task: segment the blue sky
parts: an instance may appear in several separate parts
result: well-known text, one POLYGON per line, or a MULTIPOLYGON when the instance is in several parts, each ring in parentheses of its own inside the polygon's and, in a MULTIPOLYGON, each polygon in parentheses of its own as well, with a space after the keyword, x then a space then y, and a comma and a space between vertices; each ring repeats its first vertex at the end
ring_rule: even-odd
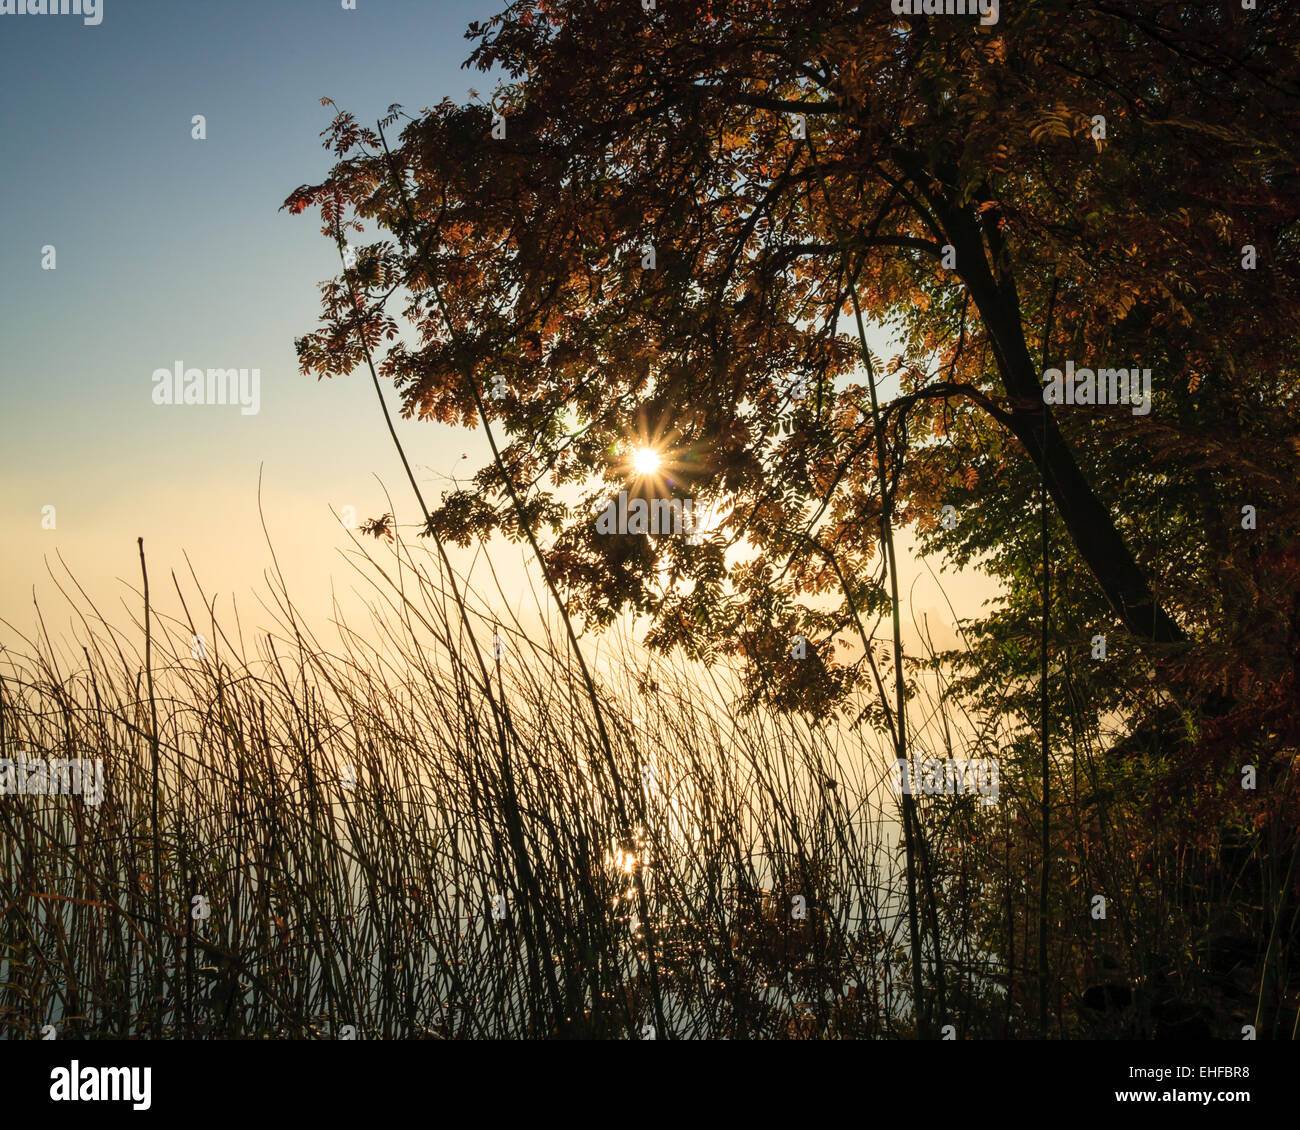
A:
MULTIPOLYGON (((486 92, 492 79, 460 66, 471 49, 464 29, 498 10, 497 0, 359 0, 353 12, 336 0, 202 2, 104 0, 102 23, 87 27, 79 16, 0 16, 0 168, 0 514, 6 547, 0 565, 0 616, 29 623, 31 593, 56 545, 79 578, 98 594, 123 592, 113 577, 135 578, 135 538, 142 534, 160 569, 179 566, 185 548, 218 588, 237 588, 258 578, 267 559, 255 508, 258 467, 265 464, 264 498, 277 547, 304 566, 303 582, 324 583, 319 554, 344 541, 328 509, 352 503, 363 518, 385 509, 374 473, 403 488, 367 376, 319 383, 298 373, 292 339, 318 324, 318 283, 337 271, 337 256, 310 213, 295 218, 277 210, 293 187, 321 178, 331 162, 318 137, 333 112, 318 101, 324 95, 369 122, 396 101, 413 114, 447 96, 463 102, 470 86, 486 92), (168 408, 151 403, 152 372, 181 360, 187 366, 260 368, 261 411, 246 417, 235 407, 168 408), (206 141, 190 137, 195 114, 206 117, 206 141), (41 529, 42 507, 54 505, 56 529, 41 529), (55 247, 56 270, 40 269, 45 245, 55 247)), ((429 425, 408 425, 413 461, 450 467, 473 438, 429 425)))

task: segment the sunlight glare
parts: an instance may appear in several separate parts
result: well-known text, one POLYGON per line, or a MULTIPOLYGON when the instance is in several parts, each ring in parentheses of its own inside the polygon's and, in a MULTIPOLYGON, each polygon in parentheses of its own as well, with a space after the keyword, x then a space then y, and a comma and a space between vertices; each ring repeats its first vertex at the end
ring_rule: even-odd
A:
POLYGON ((653 474, 659 469, 661 461, 659 453, 650 448, 640 448, 633 454, 632 465, 637 474, 644 476, 653 474))

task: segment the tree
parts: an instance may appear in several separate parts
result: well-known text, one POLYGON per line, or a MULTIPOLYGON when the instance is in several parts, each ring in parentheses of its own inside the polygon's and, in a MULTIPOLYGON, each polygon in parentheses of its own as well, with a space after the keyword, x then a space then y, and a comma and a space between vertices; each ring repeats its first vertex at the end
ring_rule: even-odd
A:
MULTIPOLYGON (((488 428, 495 460, 428 514, 429 530, 461 542, 498 531, 534 542, 564 609, 601 626, 627 607, 654 615, 651 645, 745 656, 756 700, 824 711, 870 678, 879 692, 873 719, 908 753, 893 530, 908 525, 961 562, 982 558, 1011 595, 975 632, 983 649, 964 689, 977 696, 1016 680, 1012 708, 1027 719, 1032 649, 1014 645, 1045 612, 1035 578, 1045 530, 1058 558, 1041 658, 1069 654, 1101 619, 1112 619, 1131 688, 1151 664, 1203 706, 1211 732, 1240 734, 1253 672, 1287 696, 1294 693, 1294 612, 1279 598, 1295 559, 1297 248, 1297 34, 1282 12, 1157 0, 1137 12, 1115 4, 1054 0, 1006 7, 998 24, 821 0, 660 5, 522 1, 471 32, 474 66, 506 72, 490 105, 442 103, 389 139, 397 108, 373 131, 340 112, 326 135, 339 160, 326 181, 295 190, 286 207, 318 206, 331 239, 372 224, 389 233, 324 288, 325 326, 298 342, 304 372, 345 374, 388 341, 378 372, 397 386, 406 414, 488 428), (599 534, 592 513, 617 491, 690 500, 723 516, 701 539, 599 534), (1041 376, 1065 365, 1152 370, 1152 410, 1045 406, 1041 376), (1242 642, 1248 617, 1224 576, 1269 594, 1270 644, 1240 657, 1231 689, 1209 668, 1215 649, 1242 642), (866 350, 865 320, 889 324, 903 345, 888 365, 866 350), (893 675, 878 662, 871 616, 894 613, 893 675), (663 453, 659 478, 635 475, 631 456, 643 444, 663 453), (1239 538, 1243 502, 1270 516, 1256 539, 1239 538), (401 341, 387 306, 400 289, 414 344, 401 341), (840 663, 834 646, 846 633, 862 640, 862 658, 840 663), (1040 531, 1035 484, 1041 482, 1055 513, 1040 531), (789 660, 791 635, 807 636, 809 663, 789 660)), ((1065 671, 1041 694, 1096 690, 1084 711, 1135 706, 1120 684, 1065 671)), ((932 865, 911 892, 914 979, 919 979, 918 905, 940 950, 932 865)), ((1048 733, 1043 729, 1043 924, 1047 916, 1048 733)), ((927 847, 905 798, 909 859, 927 847)), ((1276 731, 1268 758, 1279 766, 1289 738, 1276 731)))

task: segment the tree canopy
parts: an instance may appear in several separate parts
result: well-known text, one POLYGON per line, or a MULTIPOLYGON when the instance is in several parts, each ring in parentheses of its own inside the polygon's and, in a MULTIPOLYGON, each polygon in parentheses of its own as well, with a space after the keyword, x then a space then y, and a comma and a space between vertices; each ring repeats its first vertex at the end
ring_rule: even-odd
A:
POLYGON ((838 664, 832 641, 866 614, 889 608, 881 530, 909 527, 959 562, 980 560, 1011 587, 1012 599, 982 627, 998 639, 985 680, 1011 674, 1008 643, 1034 616, 1038 481, 1052 501, 1058 631, 1113 623, 1142 654, 1184 658, 1240 635, 1260 561, 1290 562, 1296 517, 1297 139, 1296 32, 1278 6, 1040 2, 1004 6, 996 26, 953 16, 894 16, 888 3, 758 2, 642 6, 635 3, 520 2, 471 31, 471 65, 505 74, 490 102, 441 103, 388 139, 398 108, 374 131, 340 111, 326 135, 338 161, 327 180, 291 194, 291 211, 317 205, 332 239, 370 223, 388 233, 324 288, 325 324, 298 342, 304 372, 346 374, 385 342, 379 374, 397 387, 407 415, 493 429, 501 457, 435 507, 430 523, 451 539, 534 531, 571 612, 601 625, 626 608, 655 614, 651 644, 760 660, 766 693, 815 709, 862 679, 860 661, 838 664), (726 515, 700 539, 598 535, 593 512, 618 489, 644 490, 628 461, 641 443, 663 452, 660 491, 726 515), (1122 406, 1044 408, 1041 373, 1069 359, 1079 366, 1151 369, 1154 410, 1139 416, 1122 406), (887 325, 903 344, 892 359, 863 356, 862 323, 887 325), (818 663, 780 663, 793 632, 807 635, 818 663), (397 293, 415 344, 401 341, 390 305, 397 293), (1241 506, 1255 507, 1257 528, 1242 530, 1241 506))

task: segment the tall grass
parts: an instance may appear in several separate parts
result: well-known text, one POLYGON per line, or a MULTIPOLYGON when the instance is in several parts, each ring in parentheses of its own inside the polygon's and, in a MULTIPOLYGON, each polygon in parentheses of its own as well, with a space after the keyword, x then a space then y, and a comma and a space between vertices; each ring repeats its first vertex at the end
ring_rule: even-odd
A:
MULTIPOLYGON (((626 634, 585 642, 610 745, 600 739, 586 682, 543 600, 529 625, 494 611, 511 603, 458 580, 459 604, 439 557, 400 542, 349 558, 371 588, 369 624, 349 627, 340 613, 329 644, 311 630, 273 574, 269 633, 247 638, 237 615, 220 622, 197 582, 175 587, 174 616, 157 606, 119 630, 78 590, 66 594, 81 623, 77 648, 53 642, 44 628, 0 654, 0 754, 103 759, 107 790, 98 806, 76 796, 0 796, 0 1036, 77 1038, 906 1037, 918 1035, 901 824, 888 782, 891 737, 845 721, 738 709, 745 694, 728 670, 645 655, 626 634)), ((1268 843, 1268 828, 1192 845, 1142 821, 1158 760, 1112 755, 1118 736, 1078 716, 1054 744, 1049 1035, 1135 1036, 1184 1029, 1238 1039, 1244 1022, 1287 1036, 1297 1015, 1294 915, 1285 863, 1295 846, 1268 843), (1096 892, 1110 900, 1107 920, 1089 914, 1096 892)), ((969 715, 943 682, 917 674, 910 690, 912 756, 998 756, 1002 800, 988 808, 975 797, 916 797, 944 966, 945 1008, 938 1012, 934 962, 918 971, 936 1022, 964 1037, 1039 1034, 1037 817, 1042 790, 1035 724, 998 709, 969 715)))
POLYGON ((545 619, 533 630, 492 619, 486 602, 466 598, 489 668, 485 687, 440 571, 401 545, 363 567, 376 586, 368 633, 338 625, 338 642, 328 647, 310 631, 277 580, 274 631, 246 642, 239 625, 218 623, 200 591, 174 619, 152 609, 144 661, 145 622, 119 632, 79 597, 84 634, 76 665, 41 632, 18 653, 6 649, 0 687, 0 732, 6 753, 103 759, 108 791, 98 807, 74 796, 0 797, 0 1032, 25 1037, 53 1024, 61 1036, 313 1036, 406 1037, 879 1035, 911 1030, 888 810, 879 792, 886 762, 863 749, 861 735, 802 718, 732 714, 740 693, 724 675, 638 654, 626 637, 595 664, 614 763, 603 752, 585 685, 545 619), (632 827, 624 826, 610 777, 617 771, 630 795, 632 827))

